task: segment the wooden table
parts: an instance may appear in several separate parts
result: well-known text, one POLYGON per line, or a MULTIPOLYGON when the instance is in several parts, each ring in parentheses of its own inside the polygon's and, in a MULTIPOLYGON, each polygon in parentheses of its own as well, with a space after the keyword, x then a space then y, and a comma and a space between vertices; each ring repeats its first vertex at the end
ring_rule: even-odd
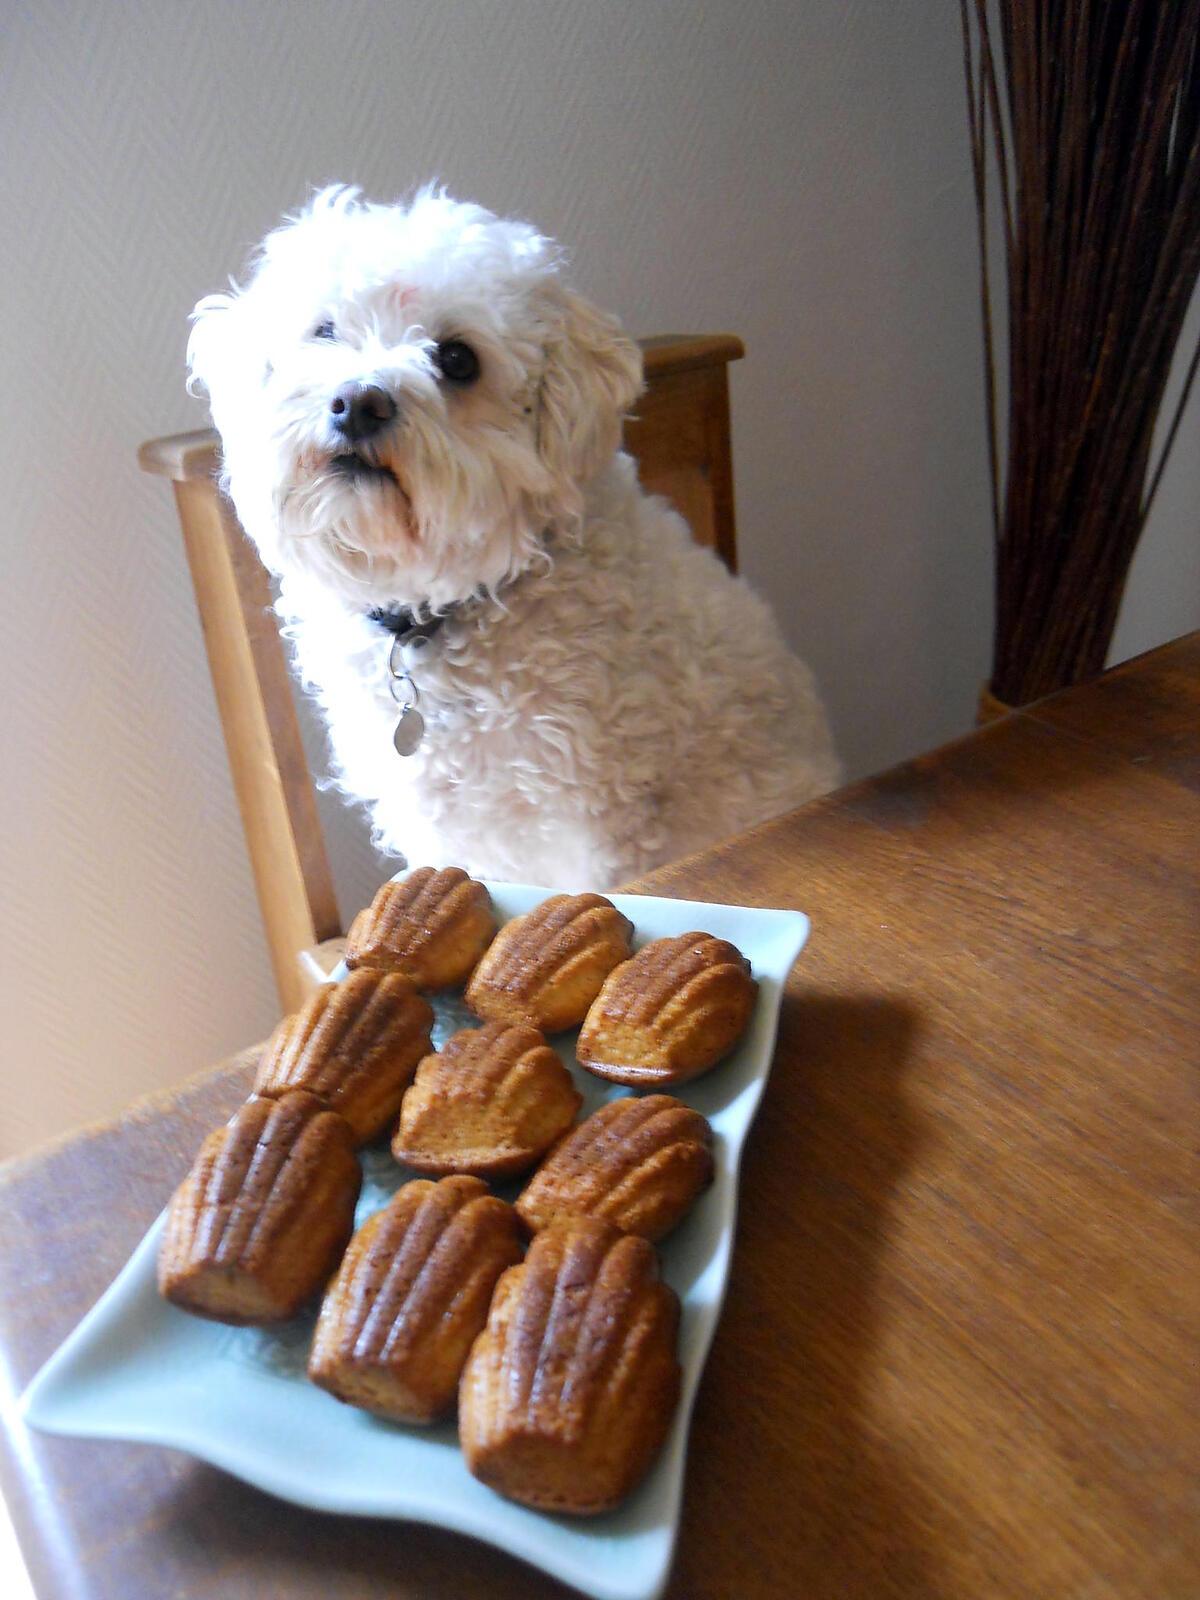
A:
MULTIPOLYGON (((645 880, 654 892, 807 909, 814 936, 788 988, 773 1078, 746 1156, 732 1287, 694 1416, 681 1543, 671 1594, 679 1600, 885 1600, 889 1597, 1194 1600, 1200 1593, 1197 1493, 1200 1258, 1193 1159, 1200 1031, 1200 634, 645 880)), ((187 1165, 203 1132, 233 1109, 249 1081, 253 1052, 172 1094, 9 1167, 0 1180, 0 1340, 7 1496, 42 1600, 137 1600, 142 1597, 278 1600, 535 1600, 567 1591, 485 1546, 424 1528, 317 1516, 278 1502, 184 1456, 157 1449, 29 1436, 13 1417, 12 1398, 108 1283, 187 1165)))

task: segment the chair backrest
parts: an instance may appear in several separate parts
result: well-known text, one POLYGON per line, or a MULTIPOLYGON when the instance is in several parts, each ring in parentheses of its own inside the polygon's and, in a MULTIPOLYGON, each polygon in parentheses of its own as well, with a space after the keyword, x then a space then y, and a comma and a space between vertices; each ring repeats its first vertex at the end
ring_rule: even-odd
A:
MULTIPOLYGON (((295 1010, 329 961, 342 930, 311 777, 302 744, 286 657, 272 609, 269 581, 228 500, 218 490, 219 447, 216 433, 205 430, 148 441, 137 454, 142 469, 172 479, 213 681, 278 990, 284 1010, 295 1010)), ((700 543, 713 547, 732 570, 736 562, 727 365, 745 352, 734 336, 661 336, 642 341, 647 388, 625 430, 626 447, 637 460, 643 486, 674 501, 700 543)))

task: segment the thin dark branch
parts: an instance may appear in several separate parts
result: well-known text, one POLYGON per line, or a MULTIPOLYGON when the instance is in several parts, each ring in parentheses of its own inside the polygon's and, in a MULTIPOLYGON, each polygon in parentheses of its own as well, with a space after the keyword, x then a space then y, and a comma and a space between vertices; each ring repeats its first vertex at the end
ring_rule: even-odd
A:
POLYGON ((980 86, 978 103, 975 98, 969 22, 965 0, 960 0, 974 183, 976 192, 984 362, 986 429, 994 538, 999 542, 1001 531, 999 451, 996 415, 996 373, 990 281, 989 244, 987 220, 988 205, 986 175, 987 151, 983 128, 982 61, 979 70, 980 86))

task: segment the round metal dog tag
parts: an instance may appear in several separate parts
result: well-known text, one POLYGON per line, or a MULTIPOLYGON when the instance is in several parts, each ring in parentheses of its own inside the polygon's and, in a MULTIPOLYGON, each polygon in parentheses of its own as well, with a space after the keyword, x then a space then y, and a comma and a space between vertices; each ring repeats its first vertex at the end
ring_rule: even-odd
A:
POLYGON ((408 706, 403 710, 394 730, 393 737, 394 746, 398 754, 403 757, 411 756, 420 745, 425 727, 424 720, 420 712, 414 706, 408 706))

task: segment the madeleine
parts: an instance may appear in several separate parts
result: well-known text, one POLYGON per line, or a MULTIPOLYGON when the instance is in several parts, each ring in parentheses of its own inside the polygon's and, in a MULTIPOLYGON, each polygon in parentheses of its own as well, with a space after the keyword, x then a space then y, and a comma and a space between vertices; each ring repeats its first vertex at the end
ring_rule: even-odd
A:
POLYGON ((350 1125, 307 1093, 295 1091, 277 1099, 250 1099, 222 1128, 207 1136, 191 1171, 171 1200, 158 1259, 159 1290, 181 1308, 209 1318, 240 1325, 289 1319, 326 1284, 350 1236, 361 1179, 350 1125))
POLYGON ((611 1222, 624 1230, 654 1241, 666 1234, 685 1216, 713 1176, 712 1131, 703 1115, 669 1095, 622 1098, 604 1105, 560 1141, 534 1175, 515 1205, 518 1215, 530 1232, 537 1232, 569 1216, 592 1216, 611 1222))
POLYGON ((283 1019, 266 1045, 256 1076, 255 1093, 274 1099, 291 1090, 304 1089, 346 1119, 360 1145, 373 1140, 392 1124, 420 1060, 431 1048, 432 1007, 401 974, 362 969, 351 973, 343 982, 320 986, 297 1013, 283 1019))
POLYGON ((464 996, 470 1009, 486 1020, 527 1023, 550 1034, 574 1027, 582 1021, 609 973, 631 953, 632 924, 603 896, 596 894, 563 895, 552 897, 504 926, 473 974, 464 996))
POLYGON ((523 1264, 509 1268, 498 1281, 486 1327, 474 1343, 459 1385, 459 1430, 468 1470, 499 1493, 536 1509, 582 1515, 600 1514, 616 1507, 643 1477, 666 1438, 679 1396, 680 1370, 676 1352, 679 1306, 675 1293, 658 1280, 657 1258, 650 1243, 591 1217, 556 1224, 536 1237, 523 1264))
POLYGON ((434 1173, 462 1172, 491 1177, 509 1176, 527 1170, 572 1124, 583 1100, 566 1068, 538 1030, 526 1024, 494 1023, 454 1034, 439 1053, 426 1056, 419 1065, 413 1085, 405 1095, 391 1150, 396 1160, 420 1171, 434 1173))
POLYGON ((453 1406, 461 1372, 474 1338, 484 1326, 493 1289, 502 1271, 521 1258, 515 1214, 477 1178, 456 1175, 435 1183, 420 1178, 403 1186, 384 1209, 374 1214, 354 1236, 322 1304, 307 1371, 313 1381, 340 1399, 396 1421, 430 1423, 453 1406))
POLYGON ((750 1021, 757 998, 757 987, 748 962, 732 944, 704 932, 692 932, 652 941, 612 972, 587 1014, 577 1042, 577 1059, 590 1073, 633 1087, 678 1084, 711 1068, 734 1048, 750 1021))
POLYGON ((422 990, 438 990, 462 985, 495 935, 496 923, 486 887, 458 867, 437 870, 425 866, 410 873, 404 880, 385 884, 350 926, 345 953, 346 966, 352 970, 363 967, 399 972, 422 990))

